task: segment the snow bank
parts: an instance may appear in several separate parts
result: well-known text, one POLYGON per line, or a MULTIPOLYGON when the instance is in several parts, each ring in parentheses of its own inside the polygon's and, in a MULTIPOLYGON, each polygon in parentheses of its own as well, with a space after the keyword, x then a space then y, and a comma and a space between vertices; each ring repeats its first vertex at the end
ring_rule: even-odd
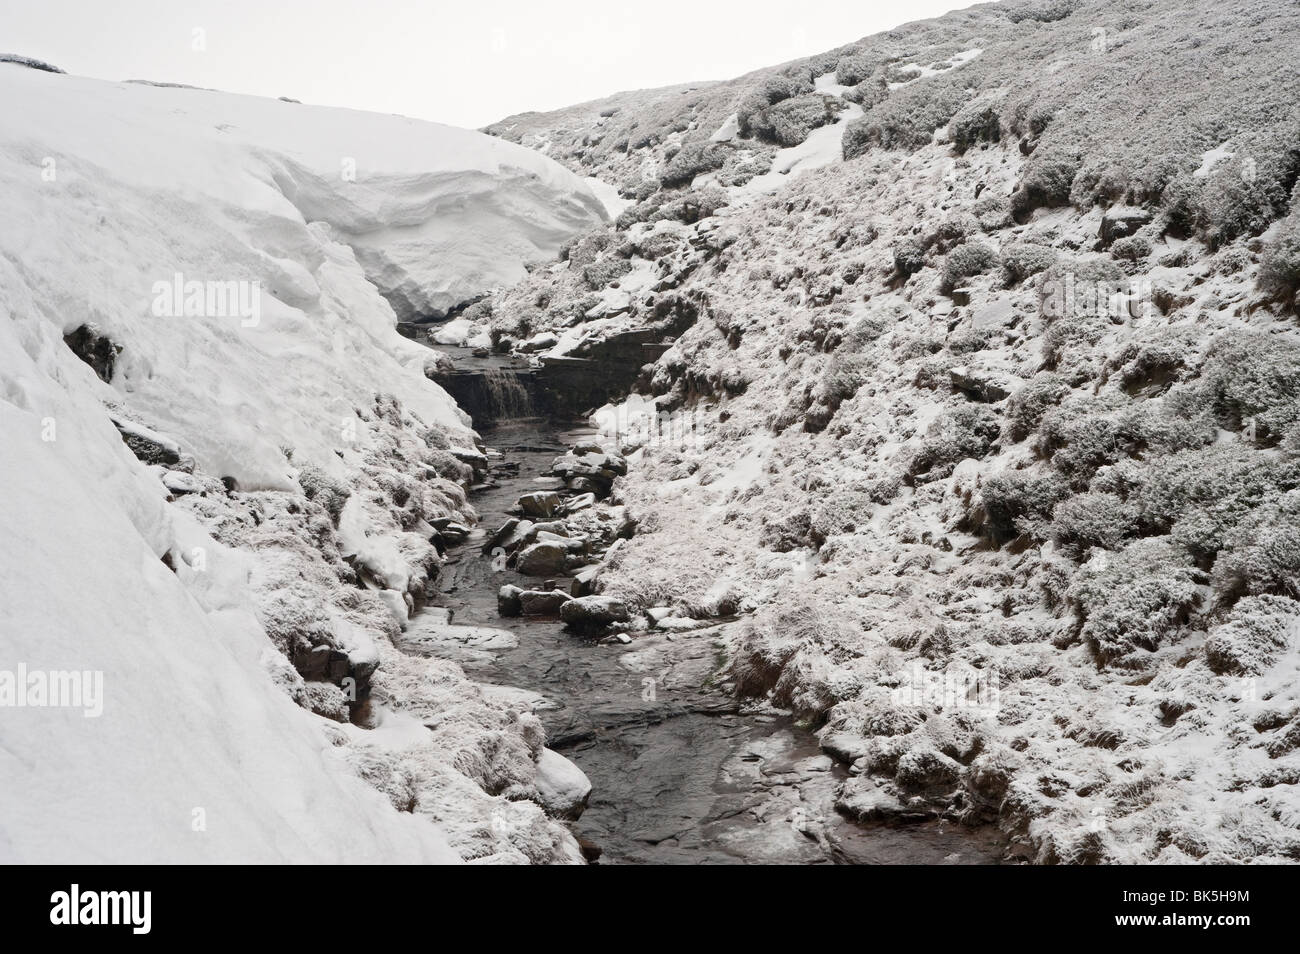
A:
POLYGON ((0 419, 7 450, 0 458, 0 531, 5 541, 1 668, 103 672, 103 715, 87 718, 79 707, 0 709, 0 769, 6 809, 0 828, 0 861, 53 863, 117 862, 438 861, 453 858, 437 830, 388 809, 380 795, 340 773, 314 718, 273 687, 258 661, 268 645, 242 588, 248 562, 199 533, 211 571, 176 575, 158 557, 186 534, 164 503, 163 489, 131 456, 58 334, 26 292, 12 262, 0 262, 0 375, 4 388, 0 419))
MULTIPOLYGON (((0 524, 7 547, 0 587, 0 678, 17 669, 103 673, 103 715, 50 707, 0 708, 0 786, 7 809, 0 825, 0 861, 442 861, 456 858, 439 828, 438 801, 479 779, 446 782, 457 753, 480 735, 514 733, 505 704, 488 702, 455 666, 410 665, 447 688, 461 733, 453 744, 426 738, 422 782, 408 806, 375 781, 357 747, 303 707, 346 719, 345 679, 299 675, 266 639, 274 622, 277 648, 334 654, 355 682, 394 660, 395 623, 428 592, 438 562, 427 517, 473 518, 461 487, 469 472, 447 449, 473 447, 467 419, 423 371, 433 354, 395 333, 396 313, 436 311, 523 275, 526 261, 552 257, 563 243, 602 219, 601 205, 580 179, 539 155, 476 133, 411 120, 195 90, 108 83, 0 65, 0 186, 6 221, 0 237, 0 416, 7 450, 0 461, 0 524), (92 324, 110 359, 95 372, 72 352, 63 336, 92 324), (128 450, 123 433, 160 455, 148 468, 128 450)), ((529 837, 569 859, 573 840, 554 821, 538 818, 529 837)), ((485 827, 495 798, 482 793, 449 824, 485 827)), ((375 676, 375 689, 394 707, 392 681, 375 676)), ((495 854, 514 860, 541 856, 507 846, 495 854)), ((459 845, 474 838, 443 826, 459 845)))

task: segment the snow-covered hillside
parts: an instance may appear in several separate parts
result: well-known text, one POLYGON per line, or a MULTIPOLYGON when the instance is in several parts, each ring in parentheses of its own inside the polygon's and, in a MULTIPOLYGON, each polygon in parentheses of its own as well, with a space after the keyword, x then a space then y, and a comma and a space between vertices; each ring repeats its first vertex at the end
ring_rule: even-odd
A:
POLYGON ((575 860, 573 837, 526 797, 557 771, 535 718, 488 697, 453 664, 400 654, 393 645, 411 612, 434 591, 441 536, 473 516, 464 491, 482 457, 466 418, 423 371, 433 354, 396 334, 397 318, 437 313, 525 274, 525 263, 552 258, 563 243, 603 220, 603 208, 580 178, 534 152, 475 133, 407 119, 197 90, 105 82, 0 64, 0 434, 0 529, 6 552, 0 583, 0 698, 18 671, 102 673, 102 714, 5 701, 0 727, 0 858, 6 861, 575 860))
POLYGON ((1005 0, 918 23, 724 83, 621 94, 551 114, 520 114, 488 128, 615 186, 633 205, 568 248, 565 260, 464 313, 467 330, 543 360, 657 342, 653 364, 627 375, 638 394, 598 416, 624 443, 629 470, 614 492, 637 518, 637 533, 600 574, 604 592, 634 610, 633 632, 667 612, 711 619, 740 614, 725 671, 736 693, 783 707, 819 731, 824 750, 851 767, 838 807, 870 824, 936 818, 1002 825, 1017 857, 1045 862, 1296 861, 1300 856, 1300 495, 1295 474, 1300 443, 1300 91, 1296 4, 1005 0), (840 155, 827 158, 822 137, 836 138, 840 155))

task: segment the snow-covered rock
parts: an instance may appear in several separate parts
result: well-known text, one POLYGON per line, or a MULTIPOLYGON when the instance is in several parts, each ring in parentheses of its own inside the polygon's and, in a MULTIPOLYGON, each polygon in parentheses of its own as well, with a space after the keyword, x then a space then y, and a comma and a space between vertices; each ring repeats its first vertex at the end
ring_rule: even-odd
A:
POLYGON ((581 630, 597 630, 618 622, 627 622, 630 618, 628 609, 623 601, 608 596, 592 595, 578 598, 565 603, 559 610, 561 619, 570 627, 581 630))
POLYGON ((590 780, 573 762, 549 748, 543 748, 538 759, 536 781, 539 799, 544 808, 556 818, 577 819, 586 807, 592 788, 590 780))

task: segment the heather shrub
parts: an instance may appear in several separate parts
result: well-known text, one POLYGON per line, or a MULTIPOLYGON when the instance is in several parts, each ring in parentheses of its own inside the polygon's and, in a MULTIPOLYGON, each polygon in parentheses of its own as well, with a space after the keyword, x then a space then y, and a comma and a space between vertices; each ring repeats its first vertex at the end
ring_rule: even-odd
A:
POLYGON ((1056 262, 1057 252, 1048 246, 1026 242, 1017 242, 1005 246, 1001 252, 1001 261, 1007 287, 1012 286, 1051 267, 1056 262))
POLYGON ((944 253, 965 242, 972 236, 977 235, 981 232, 981 225, 974 215, 963 211, 959 211, 947 215, 932 232, 926 235, 923 243, 928 249, 933 248, 944 253))
MULTIPOLYGON (((740 643, 731 667, 737 694, 743 697, 760 696, 777 689, 784 673, 801 653, 832 649, 838 644, 848 645, 858 636, 858 627, 833 606, 809 601, 798 601, 767 606, 747 622, 742 630, 740 643)), ((785 684, 785 694, 790 692, 788 679, 785 684)))
POLYGON ((908 474, 914 478, 924 475, 926 480, 942 479, 950 475, 956 464, 966 458, 981 458, 987 454, 998 436, 1000 429, 996 412, 984 404, 967 404, 940 416, 931 425, 926 435, 908 463, 908 474))
POLYGON ((1300 597, 1300 491, 1291 490, 1253 510, 1224 535, 1224 547, 1215 566, 1216 584, 1221 591, 1230 594, 1244 592, 1253 595, 1270 594, 1300 597))
POLYGON ((1229 533, 1263 503, 1300 484, 1300 475, 1284 461, 1269 457, 1242 443, 1231 443, 1173 453, 1150 461, 1140 474, 1140 484, 1131 495, 1143 533, 1166 533, 1200 559, 1211 560, 1225 545, 1229 533))
POLYGON ((596 260, 600 253, 611 247, 615 241, 615 235, 607 228, 601 227, 578 238, 561 250, 560 260, 567 260, 572 268, 582 268, 596 260))
POLYGON ((423 460, 437 476, 453 483, 469 483, 473 475, 473 469, 467 464, 457 458, 447 450, 430 449, 423 456, 423 460))
POLYGON ((750 129, 758 139, 786 147, 796 146, 805 141, 812 130, 833 122, 844 105, 838 98, 820 93, 810 93, 788 99, 761 110, 750 118, 750 129))
POLYGON ((1202 371, 1201 379, 1223 426, 1233 430, 1246 429, 1253 440, 1268 445, 1278 442, 1300 418, 1300 343, 1287 336, 1235 331, 1217 340, 1202 371))
POLYGON ((1087 208, 1097 204, 1111 204, 1121 201, 1127 193, 1128 179, 1126 172, 1107 157, 1099 157, 1082 162, 1070 185, 1069 202, 1079 208, 1087 208))
POLYGON ((1094 546, 1110 550, 1118 549, 1126 538, 1135 534, 1137 529, 1136 507, 1113 493, 1088 492, 1069 497, 1059 502, 1054 511, 1052 532, 1053 538, 1064 551, 1075 556, 1081 556, 1094 546))
POLYGON ((604 288, 632 270, 633 266, 630 260, 621 257, 607 256, 585 266, 582 270, 582 278, 587 287, 593 290, 599 290, 604 288))
POLYGON ((1045 363, 1051 370, 1079 359, 1108 333, 1113 321, 1123 321, 1127 314, 1114 296, 1128 287, 1128 280, 1122 269, 1108 256, 1093 256, 1059 261, 1041 273, 1039 281, 1039 304, 1045 319, 1050 323, 1042 339, 1045 363))
POLYGON ((1292 599, 1268 595, 1246 597, 1237 602, 1222 623, 1212 628, 1207 635, 1205 646, 1206 662, 1218 674, 1251 676, 1263 674, 1300 635, 1300 604, 1292 599))
POLYGON ((941 290, 947 294, 959 287, 964 280, 989 271, 998 264, 998 253, 986 244, 976 241, 970 241, 957 246, 945 258, 941 279, 941 290))
POLYGON ((885 334, 890 328, 890 323, 876 315, 866 315, 855 322, 846 331, 843 341, 843 346, 852 350, 862 350, 875 342, 885 334))
POLYGON ((972 205, 972 211, 981 229, 989 232, 1008 227, 1013 224, 1009 200, 1005 196, 984 194, 972 205))
POLYGON ((893 256, 895 268, 899 274, 906 277, 919 272, 925 265, 926 250, 920 241, 908 238, 901 241, 895 247, 893 256))
POLYGON ((1066 18, 1080 6, 1082 0, 1035 0, 1035 2, 1008 7, 1004 15, 1015 24, 1024 21, 1052 22, 1066 18))
POLYGON ((967 94, 962 83, 946 78, 934 78, 923 83, 894 90, 888 98, 868 109, 862 117, 848 124, 843 137, 843 159, 849 160, 861 155, 874 147, 885 149, 916 149, 932 141, 935 130, 946 124, 966 100, 967 94))
MULTIPOLYGON (((1149 393, 1164 389, 1173 383, 1195 350, 1199 337, 1196 329, 1185 327, 1161 327, 1150 331, 1142 332, 1122 344, 1106 361, 1107 372, 1118 371, 1124 387, 1130 393, 1149 393)), ((1192 407, 1183 408, 1190 412, 1192 407)))
POLYGON ((838 534, 850 533, 867 524, 876 508, 867 494, 860 490, 846 489, 824 499, 818 504, 812 515, 811 525, 813 533, 822 540, 838 534))
POLYGON ((1127 412, 1132 410, 1131 402, 1121 395, 1108 394, 1100 396, 1082 396, 1046 411, 1039 426, 1039 450, 1050 456, 1053 466, 1078 490, 1086 489, 1095 472, 1101 467, 1132 455, 1139 445, 1139 436, 1127 412))
POLYGON ((1151 255, 1154 248, 1151 238, 1141 233, 1121 238, 1112 243, 1110 250, 1111 255, 1117 259, 1135 262, 1145 259, 1151 255))
POLYGON ((1080 624, 1080 634, 1104 663, 1121 668, 1142 669, 1150 655, 1176 637, 1179 627, 1186 624, 1199 602, 1204 576, 1192 567, 1190 553, 1165 536, 1136 540, 1119 553, 1101 553, 1080 569, 1066 595, 1080 624))
POLYGON ((1210 264, 1213 274, 1221 276, 1231 276, 1246 270, 1251 265, 1253 260, 1250 252, 1238 245, 1233 245, 1221 250, 1211 259, 1210 264))
POLYGON ((344 484, 329 475, 315 464, 307 463, 298 471, 298 481, 307 499, 319 503, 328 512, 333 523, 337 526, 339 518, 351 492, 344 484))
POLYGON ((1292 189, 1300 172, 1300 110, 1294 108, 1288 116, 1266 127, 1246 133, 1230 143, 1231 156, 1215 164, 1204 179, 1199 195, 1199 223, 1212 247, 1218 247, 1241 235, 1255 235, 1265 230, 1273 220, 1286 211, 1292 189))
POLYGON ((855 53, 841 57, 836 67, 836 83, 845 86, 856 86, 871 77, 879 64, 876 59, 862 53, 855 53))
POLYGON ((626 230, 638 222, 677 221, 691 223, 711 216, 720 208, 728 204, 728 196, 724 190, 712 187, 700 189, 690 189, 679 191, 660 191, 634 206, 624 210, 615 222, 618 230, 626 230))
POLYGON ((981 97, 961 107, 953 117, 949 125, 949 136, 957 153, 963 153, 981 142, 995 143, 1000 140, 1001 130, 1000 117, 997 103, 981 97))
POLYGON ((875 367, 875 361, 866 355, 845 349, 841 349, 834 354, 827 363, 826 368, 813 393, 814 400, 828 406, 833 412, 846 400, 852 397, 868 378, 875 367))
POLYGON ((843 99, 849 102, 857 104, 866 110, 886 100, 890 96, 890 91, 882 74, 878 73, 843 92, 843 99))
POLYGON ((1053 150, 1045 148, 1034 153, 1026 166, 1019 186, 1013 193, 1011 200, 1012 214, 1017 222, 1025 223, 1036 208, 1069 205, 1072 184, 1080 163, 1079 157, 1075 154, 1061 149, 1053 150))
POLYGON ((688 184, 698 175, 716 170, 722 167, 733 150, 730 144, 706 141, 686 144, 664 164, 659 180, 663 186, 670 188, 688 184))
POLYGON ((1120 425, 1135 454, 1147 458, 1186 450, 1203 448, 1216 442, 1219 437, 1219 430, 1211 412, 1195 389, 1177 391, 1159 399, 1138 401, 1121 411, 1120 425))
POLYGON ((1011 395, 1007 402, 1006 413, 1008 436, 1015 442, 1023 440, 1037 429, 1045 414, 1070 392, 1070 386, 1059 376, 1050 372, 1041 372, 1023 387, 1011 395))
POLYGON ((747 138, 755 133, 752 124, 753 118, 769 107, 793 97, 813 92, 813 83, 807 79, 784 76, 776 76, 765 81, 742 101, 737 111, 737 117, 740 135, 747 138))
POLYGON ((1300 204, 1296 209, 1278 225, 1276 234, 1266 248, 1258 276, 1258 284, 1261 290, 1287 301, 1293 301, 1300 290, 1300 204))
POLYGON ((1046 539, 1050 516, 1055 506, 1070 493, 1064 481, 1055 474, 1037 474, 1024 471, 1005 471, 991 475, 984 483, 981 494, 987 525, 993 538, 998 541, 1004 541, 1023 533, 1039 539, 1046 539))

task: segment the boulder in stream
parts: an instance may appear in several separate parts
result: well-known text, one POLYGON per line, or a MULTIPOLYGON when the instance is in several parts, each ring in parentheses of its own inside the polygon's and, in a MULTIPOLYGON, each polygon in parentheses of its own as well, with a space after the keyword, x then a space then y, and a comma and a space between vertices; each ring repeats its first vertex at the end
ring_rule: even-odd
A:
POLYGON ((623 623, 629 621, 630 615, 625 604, 621 601, 609 596, 592 595, 578 598, 565 603, 560 610, 560 617, 569 627, 582 632, 598 631, 616 623, 623 623))
POLYGON ((517 568, 520 573, 531 576, 545 576, 563 572, 566 562, 567 548, 560 544, 548 541, 531 544, 520 552, 517 561, 517 568))
POLYGON ((543 748, 539 754, 534 782, 541 806, 553 817, 568 820, 577 820, 586 808, 592 788, 591 782, 578 766, 560 754, 548 748, 543 748))
POLYGON ((563 613, 563 607, 573 600, 568 594, 558 590, 545 591, 541 590, 525 590, 518 595, 523 616, 553 616, 563 613))
POLYGON ((523 591, 517 586, 508 584, 501 587, 497 595, 498 615, 505 617, 516 617, 522 615, 522 608, 520 596, 523 591))
POLYGON ((520 497, 518 502, 521 510, 525 516, 534 517, 552 517, 559 513, 561 506, 561 497, 553 491, 544 491, 526 494, 520 497))

